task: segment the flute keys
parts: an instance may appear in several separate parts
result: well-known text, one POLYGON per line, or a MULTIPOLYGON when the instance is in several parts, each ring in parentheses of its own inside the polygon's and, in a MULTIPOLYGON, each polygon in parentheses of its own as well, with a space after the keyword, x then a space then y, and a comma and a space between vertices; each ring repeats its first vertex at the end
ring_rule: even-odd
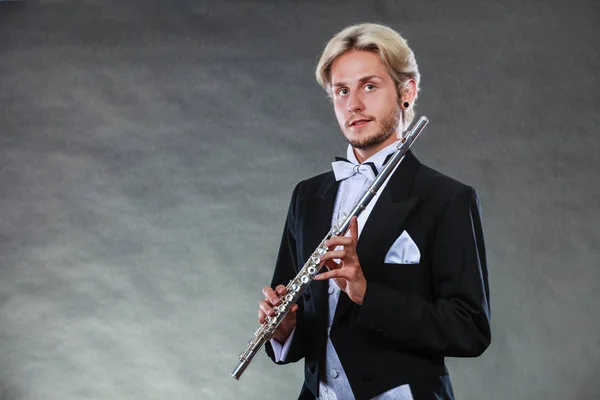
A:
POLYGON ((300 285, 296 283, 292 285, 292 289, 294 292, 298 292, 300 289, 300 285))
POLYGON ((318 256, 314 256, 312 257, 311 258, 311 262, 316 265, 320 264, 320 258, 318 256))
POLYGON ((311 280, 310 279, 307 275, 303 275, 300 280, 301 280, 301 282, 306 284, 307 283, 311 280))
POLYGON ((286 301, 288 302, 292 302, 293 300, 293 295, 289 294, 287 294, 285 298, 286 301))
POLYGON ((320 255, 322 255, 326 253, 327 252, 327 248, 325 247, 320 247, 317 249, 317 253, 320 255))
POLYGON ((315 267, 312 266, 308 268, 308 272, 309 274, 314 275, 317 271, 315 267))
POLYGON ((277 308, 279 312, 283 312, 287 309, 286 308, 284 304, 282 304, 277 307, 277 308))

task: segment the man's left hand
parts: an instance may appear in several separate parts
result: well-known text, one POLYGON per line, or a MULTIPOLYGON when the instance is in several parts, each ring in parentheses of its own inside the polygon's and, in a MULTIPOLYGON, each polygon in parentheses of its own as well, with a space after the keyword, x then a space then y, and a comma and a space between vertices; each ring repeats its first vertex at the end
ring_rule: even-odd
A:
POLYGON ((366 290, 367 282, 364 276, 356 250, 358 235, 358 228, 357 217, 352 217, 349 228, 350 236, 339 236, 328 240, 325 244, 328 248, 333 249, 339 246, 343 247, 342 249, 329 251, 321 256, 321 261, 330 271, 316 275, 314 280, 322 280, 334 278, 336 283, 340 289, 346 293, 352 301, 360 305, 362 304, 366 290), (339 264, 334 260, 339 259, 339 264))

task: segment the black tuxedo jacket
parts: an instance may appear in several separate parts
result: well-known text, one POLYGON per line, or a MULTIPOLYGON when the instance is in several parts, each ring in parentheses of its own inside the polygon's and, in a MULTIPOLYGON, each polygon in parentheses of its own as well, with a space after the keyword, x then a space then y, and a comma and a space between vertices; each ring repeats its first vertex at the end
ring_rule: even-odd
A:
MULTIPOLYGON (((475 357, 481 355, 491 341, 488 275, 478 196, 474 189, 421 164, 410 150, 384 188, 363 229, 357 245, 357 251, 367 284, 363 305, 354 304, 345 293, 341 292, 331 329, 330 335, 356 399, 368 399, 402 384, 410 384, 415 400, 453 398, 444 361, 445 357, 475 357), (421 251, 419 264, 389 264, 384 262, 387 251, 405 229, 421 251)), ((272 282, 272 287, 290 282, 330 229, 334 204, 339 185, 331 171, 301 182, 294 188, 272 282)), ((325 355, 328 316, 327 281, 313 281, 298 303, 296 331, 285 364, 305 358, 305 379, 301 398, 313 398, 318 395, 319 370, 325 355)), ((267 343, 266 352, 274 359, 272 347, 267 343)))

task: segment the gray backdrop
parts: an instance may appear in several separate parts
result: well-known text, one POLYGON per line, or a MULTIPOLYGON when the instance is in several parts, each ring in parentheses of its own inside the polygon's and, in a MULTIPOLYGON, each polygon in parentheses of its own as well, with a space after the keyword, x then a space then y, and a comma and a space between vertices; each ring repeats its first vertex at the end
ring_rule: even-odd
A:
POLYGON ((256 312, 262 286, 269 283, 291 192, 297 181, 328 170, 334 155, 344 155, 345 143, 335 121, 332 107, 312 77, 318 54, 328 39, 347 24, 366 21, 387 23, 404 34, 415 51, 424 78, 417 112, 432 121, 414 148, 421 161, 477 188, 482 199, 490 272, 493 336, 492 345, 481 358, 448 360, 458 399, 600 399, 599 216, 600 150, 599 127, 600 4, 596 1, 375 1, 371 2, 275 1, 158 1, 50 0, 0 6, 0 399, 236 399, 295 398, 301 386, 303 365, 276 366, 261 353, 238 383, 228 376, 257 326, 256 312))

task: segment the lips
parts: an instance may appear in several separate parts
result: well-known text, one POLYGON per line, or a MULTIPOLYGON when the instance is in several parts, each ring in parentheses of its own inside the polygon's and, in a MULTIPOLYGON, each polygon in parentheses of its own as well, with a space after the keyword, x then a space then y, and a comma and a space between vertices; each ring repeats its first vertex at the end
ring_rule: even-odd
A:
POLYGON ((359 119, 357 119, 350 122, 349 125, 350 127, 358 125, 369 122, 373 119, 361 118, 359 119))

